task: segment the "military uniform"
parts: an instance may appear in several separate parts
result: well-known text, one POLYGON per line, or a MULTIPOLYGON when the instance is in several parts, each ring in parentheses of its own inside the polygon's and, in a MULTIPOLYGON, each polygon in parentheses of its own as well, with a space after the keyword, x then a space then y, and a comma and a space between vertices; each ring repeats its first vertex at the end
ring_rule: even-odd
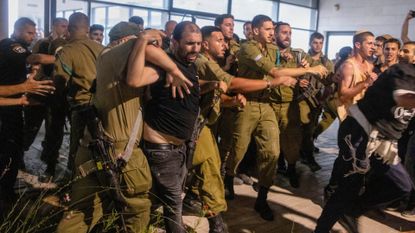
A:
MULTIPOLYGON (((229 177, 235 177, 238 165, 242 159, 246 152, 252 135, 254 136, 257 147, 257 162, 259 174, 258 178, 260 186, 267 188, 272 185, 275 172, 276 162, 279 155, 279 133, 278 126, 273 109, 271 107, 267 90, 252 92, 245 95, 247 99, 247 103, 245 107, 237 111, 234 123, 234 130, 232 135, 233 145, 231 150, 230 157, 227 162, 226 172, 229 177)), ((274 64, 277 47, 271 44, 267 44, 265 51, 261 52, 258 42, 254 41, 250 41, 243 44, 237 56, 239 64, 238 76, 253 79, 264 80, 271 77, 267 74, 274 66, 274 64)))
POLYGON ((68 167, 72 169, 73 160, 79 143, 79 139, 82 137, 85 126, 85 121, 80 117, 79 112, 87 106, 91 98, 91 94, 90 90, 92 83, 96 76, 96 60, 99 54, 103 50, 103 46, 85 37, 86 38, 72 40, 61 49, 57 54, 57 58, 55 64, 55 79, 60 79, 62 78, 66 80, 66 94, 70 109, 70 114, 71 130, 68 167))
MULTIPOLYGON (((313 156, 314 146, 314 132, 317 126, 318 122, 322 109, 321 102, 323 102, 323 93, 325 86, 329 86, 333 84, 329 76, 333 74, 334 70, 333 63, 326 57, 322 55, 318 60, 313 60, 309 54, 308 61, 311 67, 319 65, 326 67, 329 72, 329 75, 326 80, 316 76, 309 76, 309 87, 305 90, 309 96, 302 95, 304 99, 300 103, 300 110, 301 114, 307 121, 302 121, 303 125, 303 140, 301 150, 306 156, 313 156)), ((330 101, 328 97, 326 101, 330 101)))
MULTIPOLYGON (((102 122, 107 136, 111 138, 115 148, 114 156, 124 151, 140 107, 144 88, 137 89, 127 86, 124 81, 125 69, 128 63, 128 55, 134 45, 135 40, 131 40, 126 43, 112 49, 100 56, 97 62, 97 90, 93 101, 98 111, 98 115, 102 122)), ((142 151, 138 146, 142 130, 139 131, 131 158, 122 172, 121 180, 122 192, 126 205, 124 218, 129 232, 144 232, 149 221, 151 201, 148 196, 152 181, 149 165, 142 151)), ((96 172, 75 180, 72 186, 70 211, 66 212, 58 227, 58 232, 72 232, 76 233, 87 232, 93 228, 103 216, 111 212, 110 204, 112 197, 101 187, 96 172)), ((79 166, 92 159, 92 152, 86 147, 88 140, 88 133, 83 138, 75 159, 75 173, 78 177, 80 173, 79 166)))
MULTIPOLYGON (((216 140, 211 128, 218 119, 220 111, 220 101, 219 97, 220 93, 209 93, 203 96, 202 95, 201 108, 201 117, 200 121, 206 122, 200 133, 196 146, 192 164, 196 168, 195 173, 198 185, 192 187, 192 192, 196 194, 201 198, 208 216, 218 214, 221 212, 226 211, 227 207, 224 195, 224 188, 220 170, 221 165, 221 161, 216 140)), ((212 60, 201 54, 196 61, 196 65, 199 77, 202 80, 215 81, 223 81, 229 86, 233 76, 223 71, 217 62, 212 60)))
MULTIPOLYGON (((270 99, 279 125, 280 135, 281 153, 283 154, 289 165, 295 164, 299 157, 302 134, 301 133, 301 124, 307 122, 307 116, 301 115, 300 110, 299 103, 296 98, 297 98, 299 91, 299 87, 297 84, 294 88, 285 86, 279 86, 271 90, 270 99)), ((305 59, 306 55, 303 51, 295 51, 291 48, 287 48, 286 53, 291 55, 291 57, 286 58, 278 51, 276 55, 276 61, 275 63, 277 67, 288 68, 297 68, 300 62, 297 55, 301 52, 301 57, 305 59)))
MULTIPOLYGON (((4 201, 9 204, 13 198, 14 191, 13 187, 17 176, 19 163, 22 162, 23 156, 23 108, 20 106, 9 106, 5 107, 0 107, 0 174, 4 173, 5 169, 9 169, 0 179, 0 201, 4 201)), ((0 85, 11 85, 23 83, 26 79, 27 72, 26 65, 26 58, 31 54, 27 47, 27 46, 16 40, 8 38, 0 41, 0 85)), ((20 97, 18 95, 10 97, 20 97)), ((2 203, 0 203, 0 209, 2 203)))

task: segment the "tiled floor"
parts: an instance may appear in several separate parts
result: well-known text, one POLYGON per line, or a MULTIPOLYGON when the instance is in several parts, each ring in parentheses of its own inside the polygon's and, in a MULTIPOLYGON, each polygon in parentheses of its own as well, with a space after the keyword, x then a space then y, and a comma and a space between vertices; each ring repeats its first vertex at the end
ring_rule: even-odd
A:
MULTIPOLYGON (((337 127, 337 122, 319 138, 318 143, 321 152, 315 156, 319 164, 322 165, 322 169, 316 173, 312 173, 305 165, 299 164, 298 169, 301 176, 300 188, 294 189, 289 186, 288 181, 285 177, 279 176, 275 179, 275 184, 268 195, 268 199, 275 214, 276 219, 272 222, 268 222, 261 219, 257 213, 253 210, 255 199, 257 194, 252 187, 245 185, 235 186, 236 199, 228 202, 228 211, 224 214, 224 218, 228 225, 229 233, 309 233, 314 229, 316 220, 319 216, 321 212, 322 194, 323 187, 327 184, 330 174, 333 162, 337 154, 336 143, 337 127)), ((415 232, 415 219, 405 219, 395 212, 384 212, 383 214, 377 213, 370 213, 366 216, 360 219, 360 228, 362 233, 381 233, 404 232, 415 232)), ((39 142, 43 136, 39 135, 36 142, 33 145, 25 158, 28 170, 35 175, 40 175, 45 167, 39 160, 41 147, 39 142)), ((196 227, 197 232, 208 232, 208 225, 206 219, 197 217, 185 216, 185 222, 189 225, 196 227)), ((340 225, 336 224, 333 231, 339 233, 346 232, 340 225)), ((62 156, 60 167, 63 167, 66 162, 66 158, 62 156)), ((67 153, 67 147, 62 147, 62 153, 67 153)))

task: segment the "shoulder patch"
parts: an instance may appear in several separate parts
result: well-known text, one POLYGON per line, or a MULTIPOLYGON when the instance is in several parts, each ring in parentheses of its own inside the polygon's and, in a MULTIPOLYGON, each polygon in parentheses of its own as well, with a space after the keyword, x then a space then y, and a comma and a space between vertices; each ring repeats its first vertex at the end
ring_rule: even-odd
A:
POLYGON ((260 55, 258 55, 253 59, 257 62, 258 61, 263 57, 262 54, 258 54, 260 55))
POLYGON ((26 51, 27 50, 20 45, 16 44, 15 44, 13 45, 12 46, 12 50, 17 53, 22 54, 20 53, 25 53, 26 51))

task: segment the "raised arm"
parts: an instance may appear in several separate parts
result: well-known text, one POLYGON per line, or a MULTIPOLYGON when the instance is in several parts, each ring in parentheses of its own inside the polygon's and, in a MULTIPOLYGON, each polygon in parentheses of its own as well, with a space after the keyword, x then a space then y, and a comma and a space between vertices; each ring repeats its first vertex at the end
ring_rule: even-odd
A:
POLYGON ((402 27, 401 34, 401 39, 403 43, 405 43, 411 40, 410 39, 408 36, 409 20, 413 18, 412 13, 412 11, 409 11, 407 15, 404 20, 402 27))

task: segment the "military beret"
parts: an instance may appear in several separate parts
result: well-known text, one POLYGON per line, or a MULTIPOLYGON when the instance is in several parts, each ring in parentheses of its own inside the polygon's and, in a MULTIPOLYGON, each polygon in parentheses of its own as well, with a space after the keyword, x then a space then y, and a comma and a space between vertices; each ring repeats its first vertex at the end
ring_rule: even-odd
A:
POLYGON ((109 34, 110 40, 111 42, 117 40, 118 40, 124 37, 132 35, 138 35, 140 31, 137 25, 133 23, 125 22, 121 22, 117 24, 110 30, 109 34))

